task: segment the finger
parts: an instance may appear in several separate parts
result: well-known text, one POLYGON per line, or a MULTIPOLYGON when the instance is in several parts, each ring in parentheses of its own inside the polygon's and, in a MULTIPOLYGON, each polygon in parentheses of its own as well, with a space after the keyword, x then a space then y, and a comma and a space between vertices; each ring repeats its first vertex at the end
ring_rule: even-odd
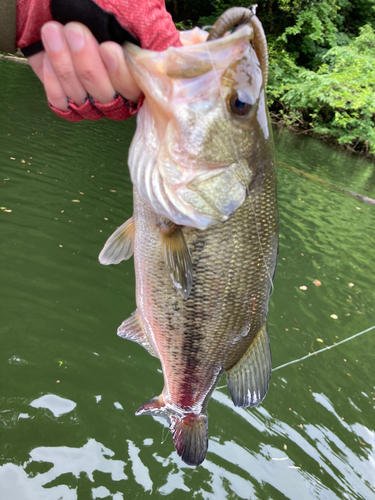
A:
POLYGON ((43 82, 43 71, 44 57, 45 51, 42 51, 29 57, 28 58, 28 62, 31 67, 40 80, 43 82))
POLYGON ((77 75, 73 64, 69 49, 64 36, 63 26, 59 23, 53 21, 45 24, 41 30, 43 43, 52 67, 60 84, 64 91, 66 96, 68 96, 79 106, 84 102, 87 96, 87 92, 77 75))
POLYGON ((73 22, 66 25, 64 29, 64 33, 71 52, 72 60, 77 74, 86 91, 100 103, 105 104, 112 102, 114 98, 115 91, 99 53, 99 45, 89 29, 82 24, 73 22))
POLYGON ((118 93, 125 98, 135 103, 137 102, 141 94, 141 90, 132 76, 130 72, 122 49, 120 45, 114 42, 105 42, 100 45, 99 50, 107 70, 108 74, 113 86, 118 93))
POLYGON ((44 57, 43 74, 43 78, 45 90, 47 95, 47 99, 50 104, 56 108, 62 111, 66 111, 68 108, 67 96, 58 78, 55 73, 51 64, 47 53, 45 53, 44 57))

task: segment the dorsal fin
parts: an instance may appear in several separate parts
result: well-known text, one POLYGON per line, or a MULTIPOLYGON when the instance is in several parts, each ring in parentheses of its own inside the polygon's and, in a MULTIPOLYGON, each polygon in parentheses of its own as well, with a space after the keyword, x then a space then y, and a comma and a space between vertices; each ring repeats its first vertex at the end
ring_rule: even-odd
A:
POLYGON ((175 287, 185 300, 188 298, 191 291, 193 280, 193 267, 190 252, 186 243, 181 227, 168 220, 167 222, 159 224, 162 245, 165 262, 172 281, 175 287))
POLYGON ((238 362, 230 369, 226 371, 227 379, 227 384, 233 401, 235 406, 248 407, 256 406, 263 400, 267 392, 271 375, 271 370, 272 364, 269 340, 266 322, 264 322, 260 330, 246 352, 238 362))
POLYGON ((131 316, 124 321, 117 330, 117 334, 121 337, 137 343, 141 345, 152 355, 156 357, 157 356, 147 337, 139 318, 138 312, 136 309, 131 315, 131 316))
POLYGON ((133 253, 134 231, 134 221, 132 216, 114 232, 108 239, 99 255, 99 262, 104 265, 117 264, 124 260, 129 259, 133 253))

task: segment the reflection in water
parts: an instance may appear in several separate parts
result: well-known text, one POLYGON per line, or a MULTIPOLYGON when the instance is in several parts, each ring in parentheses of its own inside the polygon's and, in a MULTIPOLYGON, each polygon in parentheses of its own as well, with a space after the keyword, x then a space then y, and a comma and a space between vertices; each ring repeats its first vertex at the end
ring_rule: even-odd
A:
MULTIPOLYGON (((125 463, 121 461, 112 459, 114 453, 92 438, 81 448, 57 447, 40 447, 31 451, 29 460, 22 466, 7 464, 0 467, 0 480, 2 499, 39 500, 49 500, 61 498, 65 500, 72 500, 77 498, 77 490, 84 474, 92 484, 95 476, 95 484, 99 483, 96 472, 108 473, 114 483, 128 479, 124 471, 125 463), (46 472, 27 473, 28 469, 32 470, 35 465, 37 468, 46 463, 50 469, 46 472), (78 482, 78 487, 75 486, 78 482)), ((122 494, 117 493, 118 499, 123 498, 122 494)), ((100 488, 96 486, 92 491, 96 491, 100 488)))
POLYGON ((52 412, 55 417, 58 417, 65 414, 70 412, 76 407, 76 403, 72 401, 65 399, 53 394, 47 394, 31 402, 30 405, 35 408, 43 408, 48 409, 52 412))
MULTIPOLYGON (((303 499, 330 498, 359 498, 370 499, 373 493, 372 484, 375 473, 373 454, 375 447, 375 433, 357 423, 350 425, 337 414, 328 398, 322 394, 312 393, 312 397, 327 411, 332 414, 347 434, 343 439, 323 425, 306 425, 298 431, 286 423, 275 418, 263 406, 254 411, 233 407, 230 396, 216 390, 213 399, 243 421, 240 427, 249 426, 247 431, 250 435, 260 431, 264 439, 257 454, 254 450, 247 449, 235 442, 216 438, 210 439, 208 459, 200 467, 208 474, 207 479, 196 493, 203 499, 220 499, 233 494, 242 499, 258 498, 258 491, 262 484, 269 485, 290 499, 300 500, 303 490, 303 499), (341 486, 341 495, 334 494, 321 480, 318 476, 306 471, 300 461, 296 462, 286 449, 281 450, 274 446, 266 443, 271 436, 282 436, 283 440, 294 443, 300 450, 300 454, 309 456, 315 463, 315 469, 326 473, 341 486), (345 444, 357 436, 370 448, 363 448, 359 457, 345 444)), ((39 447, 31 451, 29 459, 21 466, 7 464, 0 467, 0 483, 4 497, 26 500, 48 500, 53 498, 76 499, 81 486, 88 480, 93 498, 105 498, 122 499, 128 475, 124 472, 127 462, 113 458, 115 453, 94 439, 90 439, 82 448, 58 447, 39 447), (100 484, 98 472, 110 476, 110 483, 100 484)), ((158 480, 157 491, 164 496, 177 492, 190 491, 190 468, 181 462, 176 452, 172 451, 165 459, 154 453, 152 458, 168 470, 162 485, 158 480)), ((140 448, 128 439, 129 460, 134 480, 144 492, 155 491, 155 486, 148 467, 142 461, 140 448)), ((145 450, 154 443, 147 439, 141 446, 145 450)))
POLYGON ((147 468, 142 462, 139 457, 140 449, 136 446, 128 439, 128 448, 130 459, 132 463, 132 469, 136 482, 142 486, 145 491, 152 491, 152 482, 147 468))

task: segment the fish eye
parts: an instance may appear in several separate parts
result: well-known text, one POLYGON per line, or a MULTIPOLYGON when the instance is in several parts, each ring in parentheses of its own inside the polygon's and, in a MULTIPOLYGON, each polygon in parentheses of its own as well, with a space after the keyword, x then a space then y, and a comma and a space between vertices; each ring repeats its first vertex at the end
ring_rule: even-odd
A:
POLYGON ((241 99, 237 92, 236 92, 231 95, 231 96, 229 101, 230 109, 235 115, 240 116, 244 116, 248 115, 252 107, 252 104, 247 103, 242 100, 241 99))

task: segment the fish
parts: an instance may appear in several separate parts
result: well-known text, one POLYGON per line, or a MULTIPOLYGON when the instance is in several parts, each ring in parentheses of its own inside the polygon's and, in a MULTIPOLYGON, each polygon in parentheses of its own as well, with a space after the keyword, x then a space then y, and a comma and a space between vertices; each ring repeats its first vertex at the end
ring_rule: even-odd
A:
POLYGON ((207 41, 207 33, 196 28, 182 37, 184 45, 158 53, 144 50, 127 43, 124 50, 131 72, 144 93, 145 101, 137 117, 137 128, 130 148, 128 161, 133 187, 133 216, 110 236, 99 256, 101 264, 116 264, 134 255, 137 310, 118 327, 118 335, 139 344, 160 360, 164 379, 163 391, 139 408, 135 415, 161 416, 167 419, 177 453, 186 464, 197 467, 205 459, 208 448, 208 402, 223 373, 235 407, 253 407, 263 400, 268 390, 272 363, 267 323, 268 304, 277 262, 279 224, 276 187, 276 163, 265 94, 268 67, 264 32, 253 10, 237 8, 225 12, 214 25, 207 41), (238 24, 238 28, 229 35, 228 30, 238 24))

